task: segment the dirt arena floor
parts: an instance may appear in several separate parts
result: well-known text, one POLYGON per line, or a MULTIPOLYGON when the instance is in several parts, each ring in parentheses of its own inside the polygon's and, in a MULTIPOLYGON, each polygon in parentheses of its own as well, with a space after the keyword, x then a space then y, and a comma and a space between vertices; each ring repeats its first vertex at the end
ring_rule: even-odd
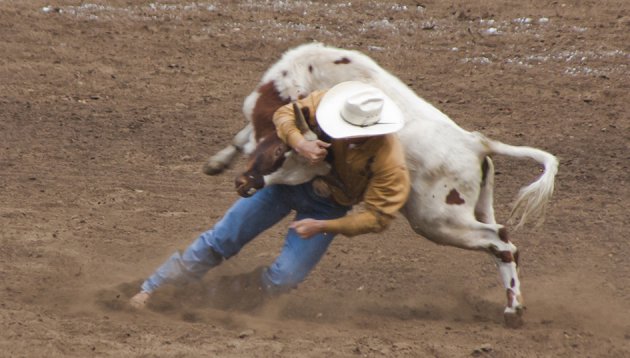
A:
MULTIPOLYGON (((373 1, 218 0, 214 1, 0 1, 0 356, 5 357, 524 357, 630 357, 630 3, 625 0, 596 1, 490 0, 452 1, 425 0, 373 1), (544 224, 510 233, 521 252, 522 287, 527 306, 525 325, 519 329, 504 328, 502 314, 505 296, 492 260, 484 254, 438 246, 414 234, 401 217, 385 233, 352 238, 338 237, 316 270, 296 291, 257 308, 217 307, 202 294, 222 276, 237 275, 271 262, 280 248, 287 221, 280 223, 207 277, 192 293, 166 288, 144 312, 133 311, 125 304, 143 279, 174 250, 183 248, 220 218, 236 198, 232 181, 243 160, 220 176, 207 176, 200 170, 210 155, 227 144, 244 123, 240 105, 265 71, 286 49, 313 40, 366 53, 465 128, 511 144, 538 147, 557 155, 561 162, 556 191, 544 224)), ((539 170, 533 162, 497 157, 496 206, 498 219, 504 223, 518 188, 534 180, 539 170)))

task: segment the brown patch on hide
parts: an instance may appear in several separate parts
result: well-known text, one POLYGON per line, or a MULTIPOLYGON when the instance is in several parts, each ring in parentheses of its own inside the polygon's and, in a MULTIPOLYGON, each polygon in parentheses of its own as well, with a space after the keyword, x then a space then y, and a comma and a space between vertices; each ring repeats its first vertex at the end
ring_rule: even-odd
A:
POLYGON ((465 200, 461 197, 459 192, 455 189, 452 189, 449 193, 446 198, 446 203, 450 205, 461 205, 465 203, 465 200))
POLYGON ((264 187, 264 180, 263 176, 272 173, 283 165, 285 158, 285 152, 290 149, 277 135, 275 131, 259 141, 255 149, 250 155, 246 166, 246 170, 236 177, 235 184, 237 191, 242 197, 248 197, 252 194, 251 190, 254 189, 258 190, 264 187))
POLYGON ((489 250, 493 255, 499 259, 504 263, 509 263, 514 262, 514 258, 513 254, 509 251, 500 251, 494 246, 490 246, 489 250))
POLYGON ((344 57, 338 60, 334 61, 334 64, 347 64, 351 63, 350 59, 346 58, 348 57, 344 57))
POLYGON ((506 243, 510 242, 509 241, 508 237, 507 230, 506 228, 500 228, 498 232, 498 233, 500 240, 506 243))
POLYGON ((515 287, 515 280, 513 277, 510 282, 510 287, 513 288, 515 287))
POLYGON ((311 65, 308 66, 309 73, 312 73, 313 71, 313 66, 311 65))
POLYGON ((282 98, 277 90, 273 81, 268 82, 268 83, 261 85, 258 89, 259 96, 254 107, 252 115, 252 121, 256 138, 256 141, 260 141, 260 139, 266 137, 273 132, 275 132, 275 127, 273 123, 273 115, 278 108, 290 102, 290 100, 282 98))
POLYGON ((507 302, 508 300, 507 307, 513 308, 512 307, 515 295, 513 291, 511 289, 507 289, 507 302))
POLYGON ((514 258, 511 252, 509 251, 501 251, 496 254, 496 255, 501 261, 505 263, 509 263, 514 262, 514 258))

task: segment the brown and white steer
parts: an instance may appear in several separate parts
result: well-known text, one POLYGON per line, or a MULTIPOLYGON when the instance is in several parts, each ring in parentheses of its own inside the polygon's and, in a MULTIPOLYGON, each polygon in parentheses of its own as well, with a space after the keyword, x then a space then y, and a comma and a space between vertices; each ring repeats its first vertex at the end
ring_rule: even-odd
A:
MULTIPOLYGON (((402 212, 415 232, 438 244, 487 252, 495 259, 508 298, 504 316, 508 326, 519 326, 522 322, 523 303, 517 270, 518 250, 508 238, 506 229, 495 221, 493 203, 494 167, 490 157, 496 154, 532 159, 543 166, 543 173, 536 181, 521 189, 514 204, 510 218, 519 218, 516 229, 529 220, 543 217, 545 208, 553 192, 558 162, 553 155, 535 148, 509 145, 490 139, 479 133, 464 130, 443 113, 419 97, 400 80, 383 69, 369 57, 357 51, 328 47, 313 42, 289 50, 265 73, 259 86, 245 100, 243 110, 250 124, 235 137, 233 144, 214 155, 206 165, 205 173, 216 174, 228 165, 240 150, 251 154, 247 170, 236 179, 237 189, 241 195, 247 196, 254 190, 273 183, 299 184, 328 171, 327 163, 319 167, 305 166, 298 160, 287 160, 294 156, 276 135, 271 116, 281 105, 305 96, 314 90, 329 88, 338 83, 349 80, 358 80, 377 86, 396 101, 406 117, 406 125, 398 134, 406 152, 406 158, 412 181, 411 194, 402 212)), ((305 113, 310 120, 313 114, 305 113)))

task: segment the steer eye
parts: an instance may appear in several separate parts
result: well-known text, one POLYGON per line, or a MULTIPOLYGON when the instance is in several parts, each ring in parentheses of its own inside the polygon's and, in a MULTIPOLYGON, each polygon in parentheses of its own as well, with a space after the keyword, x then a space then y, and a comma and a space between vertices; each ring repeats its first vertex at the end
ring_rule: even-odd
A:
POLYGON ((275 157, 279 157, 283 155, 284 151, 283 148, 279 148, 281 147, 277 148, 276 147, 275 153, 275 157))

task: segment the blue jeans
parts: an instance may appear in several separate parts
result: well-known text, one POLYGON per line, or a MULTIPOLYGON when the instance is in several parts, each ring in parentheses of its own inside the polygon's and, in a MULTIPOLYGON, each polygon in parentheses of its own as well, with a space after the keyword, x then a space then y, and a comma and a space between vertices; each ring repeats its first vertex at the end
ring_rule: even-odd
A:
MULTIPOLYGON (((239 199, 213 228, 203 233, 182 253, 176 252, 161 265, 142 285, 142 291, 151 292, 164 283, 178 283, 201 279, 208 270, 220 264, 223 258, 229 258, 235 255, 249 242, 262 232, 275 224, 288 215, 292 209, 296 211, 295 220, 307 218, 320 219, 332 219, 344 216, 351 207, 339 205, 327 198, 323 198, 314 193, 311 182, 295 186, 281 185, 274 185, 264 188, 251 197, 239 199)), ((281 252, 272 265, 262 272, 261 285, 268 293, 287 291, 302 282, 323 256, 335 235, 328 233, 320 233, 308 239, 301 239, 294 229, 289 229, 281 252)))

